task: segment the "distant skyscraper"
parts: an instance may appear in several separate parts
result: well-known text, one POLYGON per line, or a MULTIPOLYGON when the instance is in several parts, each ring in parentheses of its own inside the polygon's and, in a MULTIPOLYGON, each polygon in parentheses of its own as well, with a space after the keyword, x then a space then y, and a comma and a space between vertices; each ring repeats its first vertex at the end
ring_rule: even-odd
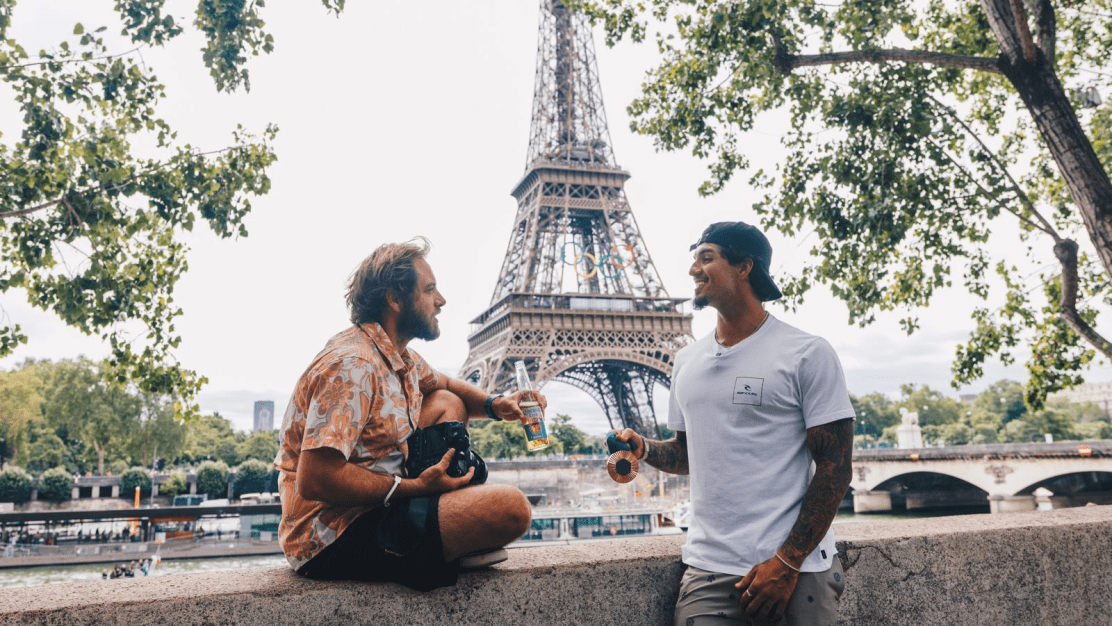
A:
POLYGON ((254 405, 254 423, 253 432, 265 431, 268 432, 274 430, 274 401, 256 401, 254 405))

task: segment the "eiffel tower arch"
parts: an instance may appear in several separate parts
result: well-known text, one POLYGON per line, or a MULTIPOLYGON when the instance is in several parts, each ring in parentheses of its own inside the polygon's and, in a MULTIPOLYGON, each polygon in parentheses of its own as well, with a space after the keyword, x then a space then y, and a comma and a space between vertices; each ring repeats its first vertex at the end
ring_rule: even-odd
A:
POLYGON ((631 175, 615 162, 605 115, 591 31, 586 17, 567 8, 561 0, 542 0, 532 118, 525 174, 512 191, 517 206, 507 250, 489 307, 472 321, 469 355, 459 375, 491 392, 510 392, 514 384, 514 361, 523 360, 538 387, 552 380, 567 383, 586 392, 602 407, 612 427, 629 427, 645 435, 660 436, 653 406, 653 385, 670 383, 675 353, 692 340, 691 316, 679 310, 685 299, 670 297, 664 289, 625 195, 624 185, 631 175))

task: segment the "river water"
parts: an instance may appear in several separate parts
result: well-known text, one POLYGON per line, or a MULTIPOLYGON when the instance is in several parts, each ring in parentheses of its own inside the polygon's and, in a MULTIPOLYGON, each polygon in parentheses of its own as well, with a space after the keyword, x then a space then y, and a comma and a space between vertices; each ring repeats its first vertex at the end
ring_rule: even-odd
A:
MULTIPOLYGON (((112 563, 54 566, 7 569, 0 569, 0 588, 9 587, 24 587, 73 582, 101 581, 107 585, 115 584, 115 580, 106 580, 102 578, 102 572, 112 567, 112 563)), ((286 566, 287 562, 282 555, 263 555, 220 558, 163 560, 150 572, 149 576, 168 576, 189 573, 229 571, 286 566)), ((136 572, 136 577, 142 577, 142 572, 136 572)))

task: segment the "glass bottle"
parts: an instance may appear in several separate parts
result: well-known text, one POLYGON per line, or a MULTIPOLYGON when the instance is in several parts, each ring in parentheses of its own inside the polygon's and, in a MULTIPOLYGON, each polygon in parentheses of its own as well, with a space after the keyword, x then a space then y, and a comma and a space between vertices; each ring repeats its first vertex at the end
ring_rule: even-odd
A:
POLYGON ((516 380, 518 389, 528 391, 520 405, 527 419, 524 425, 527 442, 527 450, 531 452, 543 449, 549 446, 549 440, 541 408, 533 392, 532 384, 524 362, 516 360, 515 365, 516 380))

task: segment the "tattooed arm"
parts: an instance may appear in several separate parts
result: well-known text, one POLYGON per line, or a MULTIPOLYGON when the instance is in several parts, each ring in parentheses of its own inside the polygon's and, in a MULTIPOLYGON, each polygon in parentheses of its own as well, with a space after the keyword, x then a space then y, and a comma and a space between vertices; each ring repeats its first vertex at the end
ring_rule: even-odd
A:
POLYGON ((799 515, 789 535, 775 556, 753 568, 737 586, 742 592, 740 596, 742 609, 752 617, 775 622, 782 618, 798 579, 798 571, 806 557, 817 547, 831 525, 852 478, 851 462, 853 419, 844 419, 807 429, 807 445, 816 464, 816 472, 803 498, 799 515))
POLYGON ((618 433, 617 438, 625 443, 632 440, 637 449, 634 455, 648 464, 667 473, 685 475, 689 473, 688 456, 685 431, 676 431, 674 438, 666 441, 651 440, 643 438, 631 429, 626 429, 618 433))

